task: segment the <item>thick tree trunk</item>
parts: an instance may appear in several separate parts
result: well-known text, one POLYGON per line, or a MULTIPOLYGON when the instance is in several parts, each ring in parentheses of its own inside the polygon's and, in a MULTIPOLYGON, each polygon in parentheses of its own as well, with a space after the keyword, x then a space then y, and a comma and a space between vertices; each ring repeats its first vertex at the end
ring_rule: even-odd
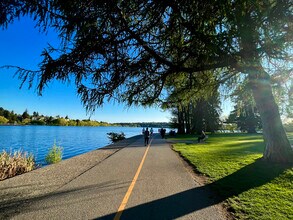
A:
POLYGON ((184 123, 183 110, 182 112, 181 108, 178 107, 178 132, 176 133, 181 134, 185 134, 184 123))
POLYGON ((263 129, 263 133, 265 144, 264 159, 272 162, 289 163, 293 163, 293 151, 289 142, 282 124, 277 104, 272 93, 272 88, 270 82, 270 78, 268 74, 263 70, 249 74, 249 79, 252 86, 253 95, 255 100, 256 105, 259 111, 262 123, 263 129))

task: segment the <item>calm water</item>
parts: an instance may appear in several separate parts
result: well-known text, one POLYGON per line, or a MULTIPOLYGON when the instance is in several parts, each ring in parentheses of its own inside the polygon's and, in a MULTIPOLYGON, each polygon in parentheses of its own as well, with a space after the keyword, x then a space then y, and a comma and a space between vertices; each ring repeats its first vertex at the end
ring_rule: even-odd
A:
POLYGON ((34 153, 37 164, 45 164, 45 156, 47 153, 49 148, 53 146, 54 142, 59 146, 63 147, 63 159, 66 159, 108 145, 110 142, 107 136, 107 132, 124 132, 127 138, 137 135, 141 133, 142 128, 138 127, 74 127, 52 126, 0 126, 0 152, 4 149, 10 152, 20 149, 30 153, 34 153))

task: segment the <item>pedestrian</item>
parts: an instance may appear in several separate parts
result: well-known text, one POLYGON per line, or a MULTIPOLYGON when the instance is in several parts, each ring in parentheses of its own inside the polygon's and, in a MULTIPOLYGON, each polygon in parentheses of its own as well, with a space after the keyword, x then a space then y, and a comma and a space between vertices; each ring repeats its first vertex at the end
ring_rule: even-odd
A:
POLYGON ((153 128, 151 128, 150 131, 150 136, 152 136, 153 132, 153 128))
POLYGON ((162 128, 160 130, 161 137, 164 138, 165 136, 166 129, 162 128))
POLYGON ((145 146, 149 144, 149 139, 150 133, 147 127, 144 133, 144 140, 145 146))
POLYGON ((201 134, 198 138, 198 143, 200 143, 200 140, 204 140, 206 137, 206 135, 204 131, 203 130, 201 134))

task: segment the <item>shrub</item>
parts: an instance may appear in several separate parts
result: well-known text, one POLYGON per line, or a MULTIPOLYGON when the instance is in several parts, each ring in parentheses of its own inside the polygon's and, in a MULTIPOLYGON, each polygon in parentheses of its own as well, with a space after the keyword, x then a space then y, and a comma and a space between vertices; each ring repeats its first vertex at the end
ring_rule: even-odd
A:
POLYGON ((107 133, 108 137, 112 142, 113 143, 120 141, 120 140, 124 140, 125 139, 125 135, 122 131, 121 133, 109 132, 111 133, 107 133))
POLYGON ((55 142, 54 144, 49 150, 48 154, 47 154, 45 159, 48 164, 52 164, 60 162, 62 160, 63 148, 59 146, 55 145, 57 144, 55 142))
POLYGON ((0 116, 0 124, 7 124, 9 120, 3 116, 0 116))
POLYGON ((0 180, 3 180, 7 178, 13 177, 17 175, 31 171, 35 168, 35 162, 34 157, 31 153, 29 156, 26 152, 22 153, 21 151, 16 151, 12 154, 13 153, 8 153, 4 150, 0 155, 0 180))

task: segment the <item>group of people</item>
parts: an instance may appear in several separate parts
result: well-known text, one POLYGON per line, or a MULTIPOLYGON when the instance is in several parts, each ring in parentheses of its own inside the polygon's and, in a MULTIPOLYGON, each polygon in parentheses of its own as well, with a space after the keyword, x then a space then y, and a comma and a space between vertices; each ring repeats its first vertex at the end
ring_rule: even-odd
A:
MULTIPOLYGON (((142 133, 144 136, 144 140, 145 146, 149 144, 149 139, 153 134, 153 128, 148 129, 148 128, 147 126, 145 130, 145 128, 142 129, 142 133)), ((198 138, 198 143, 202 142, 200 141, 202 140, 204 141, 207 137, 207 136, 203 130, 198 138)), ((157 130, 159 131, 159 132, 162 138, 165 138, 166 130, 167 129, 162 128, 157 130)), ((175 131, 171 130, 170 134, 172 137, 171 133, 171 131, 174 136, 175 135, 175 131)))
MULTIPOLYGON (((150 131, 148 127, 147 127, 142 129, 142 133, 144 136, 144 140, 145 146, 149 144, 149 139, 153 134, 153 128, 150 128, 150 131)), ((159 132, 162 138, 165 138, 166 130, 167 129, 162 128, 157 130, 159 131, 159 132)))
POLYGON ((149 144, 149 139, 153 134, 153 127, 152 129, 151 127, 149 131, 147 126, 146 130, 145 128, 142 129, 142 133, 144 136, 144 140, 145 146, 149 144))

